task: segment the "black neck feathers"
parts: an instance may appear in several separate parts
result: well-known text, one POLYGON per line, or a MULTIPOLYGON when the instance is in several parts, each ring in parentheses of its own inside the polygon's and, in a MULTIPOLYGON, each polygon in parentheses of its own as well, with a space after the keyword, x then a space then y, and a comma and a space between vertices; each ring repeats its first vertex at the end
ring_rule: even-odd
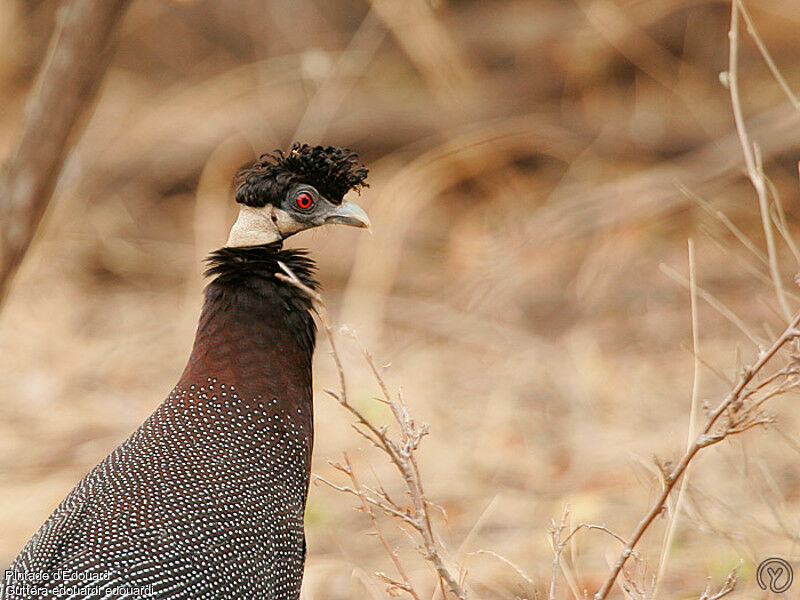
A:
MULTIPOLYGON (((206 275, 213 278, 206 288, 204 306, 200 319, 194 348, 186 374, 194 377, 226 374, 242 382, 257 382, 280 375, 271 370, 300 368, 310 379, 311 361, 315 343, 316 327, 311 313, 312 303, 307 294, 295 286, 276 277, 282 270, 278 263, 284 263, 308 288, 317 289, 319 284, 312 278, 316 266, 304 250, 282 250, 280 242, 266 245, 246 247, 225 247, 214 252, 208 257, 206 275)), ((252 390, 260 394, 266 390, 252 390)))
MULTIPOLYGON (((302 283, 316 291, 320 286, 313 276, 316 266, 306 250, 284 250, 280 241, 268 245, 245 247, 225 247, 211 253, 207 259, 208 267, 204 275, 214 278, 206 288, 206 301, 209 308, 237 301, 246 304, 278 303, 284 312, 287 326, 305 353, 313 353, 315 343, 316 327, 311 313, 312 302, 307 294, 295 286, 276 277, 276 273, 284 273, 278 263, 282 263, 292 271, 302 283)), ((257 306, 253 306, 255 318, 260 311, 257 306)))
MULTIPOLYGON (((208 277, 214 277, 213 283, 242 283, 266 278, 271 284, 276 282, 275 273, 283 272, 277 263, 281 262, 294 272, 303 283, 316 290, 319 284, 312 278, 317 265, 309 258, 307 250, 283 250, 281 241, 265 245, 241 247, 224 247, 211 253, 207 259, 208 267, 204 274, 208 277)), ((293 286, 288 286, 297 290, 310 307, 310 301, 307 295, 293 286)))

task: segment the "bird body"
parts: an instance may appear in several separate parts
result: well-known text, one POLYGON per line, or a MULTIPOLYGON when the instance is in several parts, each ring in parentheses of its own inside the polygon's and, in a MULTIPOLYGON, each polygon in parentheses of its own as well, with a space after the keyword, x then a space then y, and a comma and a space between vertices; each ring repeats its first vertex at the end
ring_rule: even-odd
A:
POLYGON ((263 244, 222 248, 211 255, 207 274, 211 276, 192 351, 183 374, 169 396, 132 435, 83 478, 36 533, 6 572, 0 598, 87 598, 231 599, 297 600, 299 594, 305 556, 303 517, 308 489, 313 441, 312 360, 316 333, 309 298, 302 290, 275 277, 283 263, 307 286, 314 289, 313 262, 301 251, 282 250, 281 239, 263 244))

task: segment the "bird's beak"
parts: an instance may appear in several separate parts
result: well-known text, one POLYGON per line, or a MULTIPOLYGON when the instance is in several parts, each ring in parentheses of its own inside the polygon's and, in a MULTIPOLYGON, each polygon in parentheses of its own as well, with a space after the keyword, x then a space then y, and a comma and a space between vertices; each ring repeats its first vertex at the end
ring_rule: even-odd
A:
POLYGON ((369 218, 362 208, 353 202, 344 201, 325 216, 325 224, 334 223, 343 224, 356 227, 369 229, 371 225, 369 218))

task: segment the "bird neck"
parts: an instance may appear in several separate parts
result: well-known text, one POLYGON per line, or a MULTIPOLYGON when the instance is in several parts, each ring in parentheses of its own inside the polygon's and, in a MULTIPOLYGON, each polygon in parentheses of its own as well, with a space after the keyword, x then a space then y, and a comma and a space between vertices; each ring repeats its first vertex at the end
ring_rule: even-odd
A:
POLYGON ((285 399, 310 398, 311 378, 311 363, 315 342, 315 325, 311 312, 311 300, 304 291, 275 277, 281 270, 279 263, 283 263, 306 285, 315 290, 318 285, 311 276, 315 267, 304 251, 282 250, 280 242, 267 245, 219 249, 210 255, 206 275, 214 277, 206 289, 204 306, 200 317, 193 350, 179 385, 184 386, 203 384, 207 379, 215 379, 239 390, 240 396, 285 399))

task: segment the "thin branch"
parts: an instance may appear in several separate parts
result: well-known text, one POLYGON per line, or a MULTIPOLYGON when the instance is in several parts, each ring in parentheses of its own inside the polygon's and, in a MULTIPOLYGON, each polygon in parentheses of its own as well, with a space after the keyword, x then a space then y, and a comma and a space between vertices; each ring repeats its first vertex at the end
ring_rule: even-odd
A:
POLYGON ((773 76, 796 109, 800 110, 800 100, 793 92, 784 77, 781 73, 756 29, 749 13, 741 0, 735 0, 746 24, 748 33, 752 38, 773 76))
POLYGON ((571 535, 562 541, 561 537, 567 526, 570 515, 569 507, 565 506, 559 523, 553 520, 550 530, 550 537, 553 553, 553 557, 550 583, 548 597, 549 600, 555 600, 556 596, 556 589, 561 556, 567 541, 571 535))
POLYGON ((564 538, 563 542, 565 543, 571 540, 572 537, 582 529, 586 529, 600 531, 605 533, 612 537, 624 545, 626 541, 623 537, 609 529, 606 525, 602 524, 580 523, 564 538))
POLYGON ((315 474, 314 479, 324 484, 337 491, 358 497, 383 511, 387 514, 398 518, 406 522, 410 525, 415 527, 416 523, 411 518, 408 514, 402 512, 395 507, 387 503, 370 496, 354 488, 347 486, 341 486, 334 483, 327 479, 315 474))
POLYGON ((711 591, 711 584, 709 580, 705 591, 701 596, 699 600, 719 600, 733 591, 738 580, 738 566, 728 574, 722 587, 715 593, 711 591))
POLYGON ((354 491, 361 501, 363 510, 368 516, 376 533, 390 556, 396 568, 402 579, 402 583, 393 580, 382 574, 382 578, 392 587, 400 589, 406 592, 416 600, 419 600, 419 596, 414 589, 398 557, 396 552, 389 544, 383 535, 378 522, 362 490, 356 474, 352 467, 348 456, 345 453, 344 458, 346 465, 346 469, 342 469, 350 478, 352 482, 354 491))
MULTIPOLYGON (((571 512, 568 506, 565 506, 561 518, 558 522, 552 519, 549 539, 553 553, 550 584, 548 596, 549 600, 555 600, 559 568, 562 570, 575 598, 581 598, 581 594, 577 593, 577 588, 567 575, 568 573, 560 558, 564 550, 578 532, 585 530, 595 530, 605 533, 625 546, 626 540, 603 524, 581 523, 571 529, 567 535, 563 535, 571 516, 571 512)), ((634 553, 638 558, 638 553, 634 553)))
MULTIPOLYGON (((690 308, 692 332, 693 376, 691 392, 690 411, 687 438, 687 450, 690 446, 695 435, 698 408, 701 371, 701 364, 699 358, 699 326, 697 304, 697 292, 696 269, 693 240, 688 239, 688 255, 690 282, 690 308)), ((670 552, 691 470, 691 465, 689 465, 680 485, 674 507, 671 513, 663 541, 660 560, 652 594, 652 598, 657 598, 660 585, 663 579, 668 561, 670 556, 670 552)))
POLYGON ((776 354, 788 343, 798 338, 800 332, 797 328, 800 323, 800 315, 796 315, 789 325, 767 350, 762 350, 754 364, 741 370, 736 384, 724 399, 719 403, 715 409, 708 413, 706 423, 698 436, 682 456, 671 472, 665 473, 662 491, 634 530, 614 565, 609 575, 598 592, 594 596, 595 600, 604 600, 607 596, 637 544, 657 516, 662 512, 670 494, 681 477, 686 471, 690 463, 700 450, 717 443, 729 436, 741 433, 752 427, 766 423, 762 418, 742 424, 730 423, 715 432, 714 429, 723 414, 727 414, 735 405, 740 406, 744 399, 748 394, 747 387, 776 354))
POLYGON ((110 49, 120 22, 131 0, 72 0, 59 9, 55 28, 46 57, 25 105, 26 120, 12 156, 0 181, 0 258, 0 302, 5 298, 11 281, 27 251, 51 198, 70 144, 83 124, 83 117, 93 102, 109 61, 110 49))
POLYGON ((726 82, 730 93, 732 109, 737 132, 744 157, 748 177, 756 192, 758 201, 767 248, 770 271, 778 301, 784 314, 786 321, 790 320, 792 313, 785 296, 777 261, 777 254, 770 216, 768 194, 762 167, 761 153, 757 146, 751 142, 745 124, 739 91, 738 73, 739 13, 739 0, 731 0, 731 18, 729 34, 729 69, 727 73, 726 82))
POLYGON ((488 550, 476 550, 473 554, 485 554, 494 557, 510 567, 523 579, 531 585, 536 584, 531 577, 525 573, 523 569, 513 562, 505 557, 495 552, 488 550))
MULTIPOLYGON (((355 478, 349 459, 345 456, 345 466, 333 465, 341 472, 345 473, 353 482, 353 487, 339 486, 321 478, 319 480, 342 492, 358 496, 375 527, 376 521, 370 506, 375 506, 408 525, 419 535, 420 543, 418 549, 423 558, 433 565, 442 589, 446 588, 460 600, 467 600, 467 592, 460 580, 446 565, 432 528, 429 509, 432 505, 425 496, 415 454, 423 437, 428 433, 427 425, 417 425, 411 417, 402 397, 394 399, 368 351, 362 347, 362 352, 369 367, 400 430, 400 440, 389 437, 387 426, 377 426, 357 408, 351 404, 347 395, 346 378, 322 297, 318 293, 302 283, 286 265, 279 262, 279 266, 283 273, 275 273, 276 278, 293 285, 308 295, 313 301, 320 321, 331 346, 332 356, 339 375, 339 391, 325 390, 357 420, 353 428, 386 455, 403 478, 412 506, 404 512, 397 507, 385 492, 372 490, 374 496, 369 496, 355 478)), ((391 586, 414 595, 413 588, 406 589, 410 584, 401 572, 402 581, 396 581, 383 574, 378 575, 391 586)), ((382 539, 400 572, 394 553, 382 539)))

